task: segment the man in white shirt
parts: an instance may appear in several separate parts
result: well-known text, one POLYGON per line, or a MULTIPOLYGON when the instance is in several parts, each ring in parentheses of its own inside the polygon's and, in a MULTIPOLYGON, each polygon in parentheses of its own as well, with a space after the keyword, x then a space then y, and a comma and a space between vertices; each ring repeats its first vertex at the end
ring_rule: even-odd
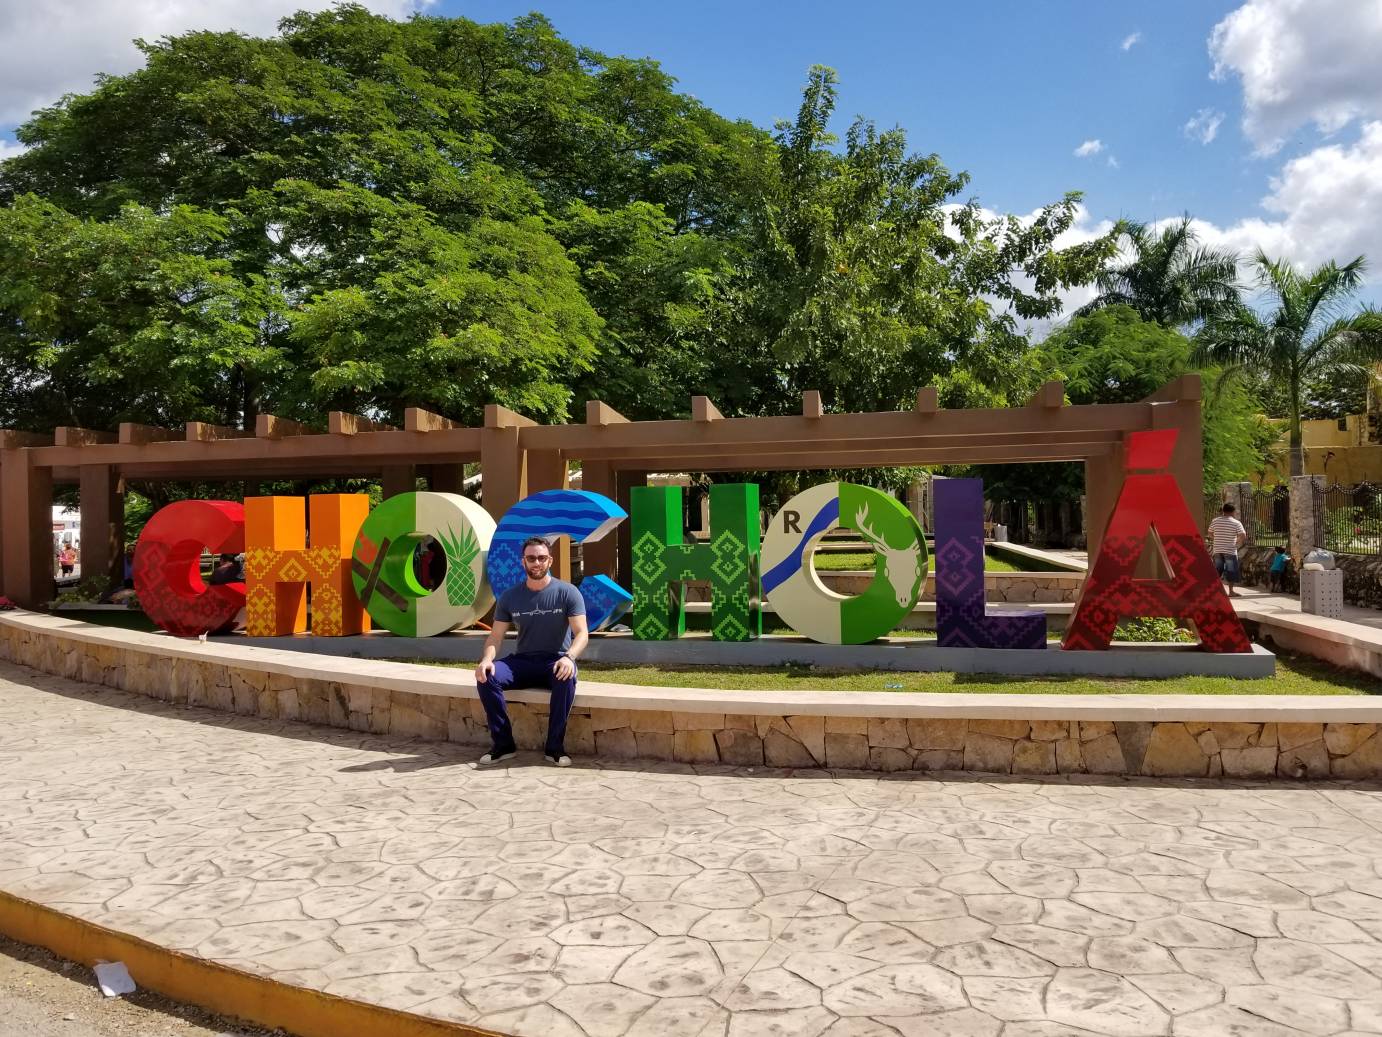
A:
POLYGON ((1246 542, 1246 531, 1244 525, 1234 516, 1235 508, 1230 502, 1222 505, 1221 514, 1211 521, 1208 528, 1208 538, 1215 568, 1225 583, 1229 597, 1237 596, 1233 586, 1239 580, 1239 568, 1238 549, 1246 542))

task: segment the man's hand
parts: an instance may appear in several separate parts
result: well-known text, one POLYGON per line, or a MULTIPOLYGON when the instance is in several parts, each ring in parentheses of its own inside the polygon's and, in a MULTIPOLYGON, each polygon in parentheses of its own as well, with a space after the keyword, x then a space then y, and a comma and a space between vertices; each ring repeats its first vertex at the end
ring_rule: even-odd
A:
POLYGON ((495 668, 493 660, 482 660, 477 666, 475 670, 475 678, 477 685, 484 683, 493 673, 495 668))
POLYGON ((560 680, 566 680, 571 678, 575 674, 576 670, 575 663, 570 657, 563 655, 556 660, 553 669, 554 675, 560 680))

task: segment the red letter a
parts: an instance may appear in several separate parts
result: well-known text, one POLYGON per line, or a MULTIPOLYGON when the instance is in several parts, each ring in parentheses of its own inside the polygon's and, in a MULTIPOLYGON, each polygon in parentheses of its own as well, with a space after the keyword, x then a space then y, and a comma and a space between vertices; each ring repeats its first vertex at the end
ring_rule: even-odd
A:
POLYGON ((1193 621, 1204 650, 1212 652, 1250 652, 1251 648, 1246 633, 1218 579, 1211 560, 1175 480, 1169 473, 1135 474, 1132 469, 1166 469, 1177 434, 1176 430, 1131 433, 1127 439, 1124 482, 1096 559, 1085 582, 1069 626, 1062 641, 1062 649, 1097 650, 1107 649, 1119 619, 1139 617, 1168 617, 1193 621), (1171 579, 1136 579, 1133 574, 1150 531, 1156 533, 1172 573, 1171 579))

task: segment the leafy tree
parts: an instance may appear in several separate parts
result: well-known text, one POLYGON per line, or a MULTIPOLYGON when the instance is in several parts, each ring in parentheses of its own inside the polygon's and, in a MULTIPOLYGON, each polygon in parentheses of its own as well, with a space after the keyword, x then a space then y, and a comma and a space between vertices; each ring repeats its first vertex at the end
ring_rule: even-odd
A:
POLYGON ((1130 305, 1143 319, 1171 328, 1197 323, 1237 304, 1239 295, 1236 253, 1227 250, 1196 246, 1197 238, 1188 215, 1156 233, 1144 223, 1122 222, 1115 230, 1127 239, 1128 258, 1102 270, 1094 280, 1100 294, 1077 312, 1083 316, 1110 305, 1130 305))
POLYGON ((1058 251, 1051 244, 1075 219, 1078 194, 1046 207, 1029 225, 1014 219, 984 220, 977 203, 957 204, 969 176, 949 171, 936 156, 909 155, 903 130, 880 131, 862 117, 849 127, 841 153, 828 127, 836 104, 836 75, 819 65, 811 71, 796 121, 779 125, 777 165, 751 215, 750 246, 723 298, 723 314, 712 327, 715 362, 707 371, 719 398, 740 413, 771 413, 794 409, 801 389, 820 388, 828 405, 843 411, 909 407, 916 388, 962 370, 991 388, 1019 379, 1026 342, 1015 319, 1050 316, 1060 310, 1056 289, 1089 280, 1113 249, 1111 237, 1058 251))
POLYGON ((1365 376, 1369 365, 1382 359, 1382 314, 1369 306, 1353 311, 1366 266, 1362 255, 1342 267, 1331 261, 1304 273, 1259 251, 1254 262, 1265 309, 1263 313, 1243 305, 1206 323, 1196 338, 1197 358, 1219 364, 1247 379, 1263 379, 1284 389, 1292 476, 1302 474, 1301 420, 1306 401, 1306 390, 1313 380, 1365 376))

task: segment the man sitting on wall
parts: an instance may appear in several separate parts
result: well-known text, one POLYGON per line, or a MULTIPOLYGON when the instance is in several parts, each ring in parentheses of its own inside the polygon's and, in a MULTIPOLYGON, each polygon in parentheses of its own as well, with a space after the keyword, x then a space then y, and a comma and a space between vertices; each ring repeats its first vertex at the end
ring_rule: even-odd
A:
POLYGON ((547 688, 551 694, 545 758, 558 767, 570 766, 571 761, 564 751, 565 732, 577 681, 575 661, 587 645, 588 635, 584 601, 574 586, 551 576, 552 555, 546 539, 532 536, 523 544, 523 564, 527 579, 504 592, 496 604, 493 627, 485 643, 475 677, 491 735, 492 749, 478 761, 487 765, 514 758, 516 747, 504 696, 506 690, 517 688, 547 688), (516 651, 496 661, 495 657, 511 624, 518 626, 516 651))

